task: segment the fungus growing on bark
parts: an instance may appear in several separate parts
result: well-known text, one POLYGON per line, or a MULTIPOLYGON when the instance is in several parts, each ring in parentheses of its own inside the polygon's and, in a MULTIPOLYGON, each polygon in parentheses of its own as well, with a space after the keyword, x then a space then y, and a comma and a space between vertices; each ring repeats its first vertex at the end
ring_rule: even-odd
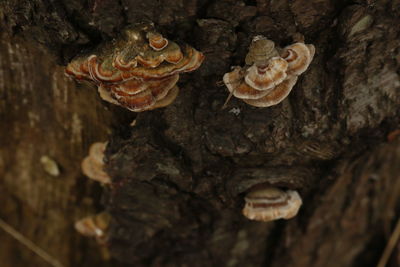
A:
POLYGON ((164 38, 163 37, 161 34, 154 32, 149 32, 148 34, 147 32, 147 37, 149 40, 149 44, 154 50, 159 51, 166 47, 168 44, 168 40, 164 38))
POLYGON ((288 67, 288 63, 283 59, 279 57, 274 57, 268 61, 265 65, 263 64, 254 64, 248 68, 245 77, 245 82, 250 86, 256 90, 264 91, 266 90, 270 91, 277 85, 283 82, 287 76, 286 72, 288 67))
POLYGON ((40 161, 44 170, 49 174, 53 176, 59 176, 60 174, 60 170, 56 161, 48 156, 46 155, 45 155, 40 158, 40 161))
POLYGON ((78 80, 88 80, 94 82, 97 86, 102 99, 111 103, 120 105, 134 112, 139 112, 165 106, 173 102, 179 90, 176 85, 180 73, 193 71, 200 66, 204 58, 202 53, 187 45, 180 46, 176 43, 168 40, 154 30, 153 25, 143 25, 126 28, 118 39, 111 43, 103 45, 90 55, 78 56, 66 67, 66 74, 71 76, 78 80))
POLYGON ((262 36, 255 36, 253 40, 246 58, 246 67, 235 67, 231 72, 224 74, 223 81, 232 95, 243 100, 248 104, 258 107, 266 107, 278 104, 287 97, 297 80, 297 77, 307 69, 315 53, 315 49, 313 45, 308 45, 301 43, 295 43, 284 48, 280 56, 273 42, 262 36))
POLYGON ((315 53, 315 47, 312 45, 307 45, 303 43, 295 43, 284 48, 281 54, 282 58, 288 62, 288 69, 287 73, 290 75, 299 75, 303 73, 307 69, 313 58, 315 53))
POLYGON ((280 219, 289 219, 293 217, 297 214, 302 202, 301 198, 297 192, 293 190, 282 190, 276 187, 265 185, 261 185, 249 191, 245 198, 245 206, 242 212, 244 216, 251 220, 261 221, 265 222, 280 219))
POLYGON ((267 107, 275 105, 279 103, 288 96, 288 95, 295 84, 297 80, 297 76, 289 76, 289 77, 275 87, 268 93, 264 96, 257 99, 243 99, 243 101, 250 105, 257 107, 267 107))
POLYGON ((75 227, 76 231, 85 236, 90 237, 94 237, 99 244, 105 244, 107 237, 107 232, 110 221, 111 218, 109 214, 105 212, 100 213, 93 216, 88 216, 81 219, 75 222, 75 227))
POLYGON ((108 184, 111 183, 111 180, 107 173, 103 170, 104 166, 104 162, 103 160, 104 156, 104 152, 107 144, 106 142, 104 143, 98 142, 92 144, 89 149, 89 155, 82 160, 81 166, 83 173, 89 178, 104 184, 108 184))
POLYGON ((251 45, 250 45, 248 54, 246 56, 245 61, 246 65, 251 65, 255 64, 260 65, 267 63, 267 62, 270 58, 279 56, 279 54, 275 47, 275 45, 273 41, 269 40, 263 36, 259 35, 253 38, 251 45))

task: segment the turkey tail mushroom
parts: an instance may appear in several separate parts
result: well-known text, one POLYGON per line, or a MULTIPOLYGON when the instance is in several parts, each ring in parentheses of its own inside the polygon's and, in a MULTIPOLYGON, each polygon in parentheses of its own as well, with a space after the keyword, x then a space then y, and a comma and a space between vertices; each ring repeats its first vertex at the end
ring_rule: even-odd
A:
POLYGON ((280 57, 273 42, 262 36, 254 37, 245 60, 247 65, 243 67, 235 67, 232 71, 225 74, 223 80, 230 93, 250 105, 257 107, 268 107, 278 104, 286 98, 297 81, 297 77, 307 69, 311 62, 315 53, 315 49, 313 45, 301 43, 295 43, 284 48, 280 57))
POLYGON ((204 59, 204 54, 187 45, 180 46, 176 43, 168 40, 154 30, 154 26, 145 24, 125 29, 119 38, 113 42, 101 46, 89 55, 78 56, 71 61, 66 68, 66 74, 78 80, 88 80, 94 82, 97 86, 102 99, 111 103, 119 105, 135 112, 140 112, 166 106, 168 104, 172 103, 179 91, 176 86, 180 73, 194 71, 199 67, 204 59))
POLYGON ((242 212, 244 216, 251 220, 261 221, 266 222, 281 219, 289 219, 297 215, 299 209, 302 204, 301 198, 297 191, 291 190, 286 191, 269 185, 263 185, 252 190, 245 196, 245 206, 242 212))
POLYGON ((312 45, 307 45, 303 43, 295 43, 284 48, 281 55, 283 59, 288 62, 288 74, 295 75, 300 75, 306 71, 314 56, 315 52, 315 47, 312 45))

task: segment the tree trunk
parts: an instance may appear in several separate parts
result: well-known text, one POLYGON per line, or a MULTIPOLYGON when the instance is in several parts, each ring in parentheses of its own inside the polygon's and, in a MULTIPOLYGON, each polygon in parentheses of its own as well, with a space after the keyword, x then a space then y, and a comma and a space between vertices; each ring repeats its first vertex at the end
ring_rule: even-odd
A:
MULTIPOLYGON (((4 266, 111 266, 302 266, 376 266, 393 231, 400 212, 400 141, 393 132, 399 126, 400 79, 400 0, 359 1, 307 0, 246 1, 168 0, 159 1, 113 0, 70 1, 34 0, 7 0, 0 3, 1 34, 0 51, 0 186, 3 208, 0 212, 0 258, 4 266), (205 54, 206 58, 201 68, 192 73, 181 75, 179 96, 169 107, 135 114, 101 100, 93 86, 76 83, 64 76, 63 66, 81 51, 90 51, 98 45, 111 40, 126 26, 141 21, 152 21, 161 33, 170 39, 188 43, 205 54), (228 95, 227 89, 219 84, 230 66, 242 65, 253 36, 262 34, 281 47, 291 43, 299 34, 316 47, 316 55, 308 70, 299 79, 291 94, 281 104, 268 108, 254 108, 233 97, 225 109, 221 109, 228 95), (252 222, 241 214, 246 191, 261 182, 298 191, 304 201, 299 214, 290 221, 252 222), (114 260, 107 261, 94 241, 78 235, 72 227, 76 219, 105 210, 112 215, 106 244, 114 260), (107 140, 106 169, 112 180, 111 185, 102 187, 84 177, 79 167, 91 143, 107 140), (50 170, 47 163, 58 166, 59 174, 50 170)), ((400 249, 398 244, 387 266, 400 266, 400 249)))

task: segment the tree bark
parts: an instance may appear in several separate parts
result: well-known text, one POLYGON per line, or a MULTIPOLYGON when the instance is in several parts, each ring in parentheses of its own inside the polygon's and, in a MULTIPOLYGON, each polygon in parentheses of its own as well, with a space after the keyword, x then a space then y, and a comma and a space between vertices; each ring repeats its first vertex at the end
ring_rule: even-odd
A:
MULTIPOLYGON (((400 27, 400 1, 377 1, 289 0, 267 1, 147 0, 35 1, 7 0, 0 4, 2 37, 0 45, 0 167, 2 208, 0 219, 48 254, 60 266, 113 266, 126 264, 136 266, 376 266, 399 217, 400 205, 400 141, 392 134, 389 142, 386 136, 398 128, 400 96, 400 27), (179 96, 171 106, 137 114, 101 101, 93 86, 75 83, 63 76, 63 66, 75 55, 115 38, 125 26, 141 21, 153 21, 161 33, 170 39, 188 43, 204 53, 206 58, 201 68, 190 74, 181 75, 179 96), (223 74, 229 71, 231 66, 242 65, 252 37, 262 34, 282 47, 291 43, 299 34, 316 47, 316 55, 308 70, 300 78, 289 97, 280 104, 269 108, 254 108, 237 99, 232 99, 225 110, 221 108, 229 92, 220 84, 223 74), (297 190, 304 200, 299 215, 292 220, 266 223, 249 221, 241 215, 244 193, 260 182, 297 190), (77 218, 106 209, 112 215, 107 244, 114 261, 104 262, 94 241, 82 238, 72 228, 77 218), (103 188, 83 177, 79 166, 90 144, 107 140, 106 168, 113 183, 103 188), (60 169, 60 175, 52 176, 39 161, 44 155, 55 161, 60 169)), ((43 266, 54 262, 38 257, 30 245, 3 228, 0 237, 0 257, 5 266, 43 266)), ((399 266, 398 244, 387 266, 399 266)))

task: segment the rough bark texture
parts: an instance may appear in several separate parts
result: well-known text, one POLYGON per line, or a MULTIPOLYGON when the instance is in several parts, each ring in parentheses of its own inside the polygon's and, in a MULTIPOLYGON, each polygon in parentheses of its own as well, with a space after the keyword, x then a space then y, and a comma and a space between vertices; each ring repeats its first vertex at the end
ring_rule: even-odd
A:
MULTIPOLYGON (((0 194, 2 206, 0 218, 6 222, 66 266, 84 266, 90 263, 101 262, 101 257, 95 245, 90 243, 91 250, 80 250, 89 245, 88 241, 80 237, 73 229, 74 221, 99 210, 100 187, 83 176, 80 169, 80 161, 87 153, 88 147, 93 141, 105 141, 112 127, 119 119, 113 116, 111 110, 100 103, 95 92, 83 87, 77 89, 75 84, 67 79, 61 66, 56 66, 50 55, 38 49, 36 42, 27 41, 17 38, 11 39, 3 34, 0 43, 0 86, 1 90, 0 111, 1 116, 0 125, 1 132, 0 143, 0 175, 1 179, 0 194), (57 161, 61 174, 55 177, 46 172, 40 160, 43 155, 57 161)), ((2 266, 46 266, 45 262, 28 250, 25 246, 14 241, 1 230, 0 239, 0 255, 2 266)))
MULTIPOLYGON (((177 0, 152 1, 121 0, 61 1, 39 0, 9 0, 0 4, 4 33, 0 47, 0 165, 2 210, 0 217, 66 266, 108 265, 95 250, 95 243, 81 239, 71 228, 74 220, 99 209, 99 187, 86 180, 80 172, 79 165, 90 143, 105 140, 109 132, 106 161, 113 183, 103 191, 102 206, 112 215, 108 243, 112 256, 120 262, 142 266, 375 266, 400 213, 400 141, 386 142, 386 135, 398 127, 400 96, 400 27, 400 1, 350 1, 317 0, 235 1, 177 0), (125 25, 149 19, 170 39, 185 41, 205 53, 206 59, 198 71, 182 76, 179 86, 182 90, 176 101, 166 108, 137 114, 101 102, 94 89, 87 85, 80 85, 63 78, 61 65, 67 63, 74 55, 115 37, 125 25), (280 46, 288 45, 298 33, 303 34, 307 43, 315 44, 317 53, 309 69, 301 78, 288 98, 279 105, 266 109, 253 108, 236 99, 231 100, 225 110, 221 108, 228 94, 224 86, 219 86, 221 78, 233 65, 242 65, 253 35, 263 34, 280 46), (263 223, 249 221, 241 215, 244 192, 260 182, 298 190, 304 201, 300 214, 292 220, 263 223), (45 173, 39 161, 42 155, 51 156, 61 167, 61 176, 52 177, 45 173), (129 125, 135 117, 136 126, 129 125)), ((10 266, 21 266, 32 260, 35 266, 43 266, 43 262, 2 232, 0 236, 0 258, 10 266)), ((400 264, 398 257, 391 257, 392 267, 400 264)))

